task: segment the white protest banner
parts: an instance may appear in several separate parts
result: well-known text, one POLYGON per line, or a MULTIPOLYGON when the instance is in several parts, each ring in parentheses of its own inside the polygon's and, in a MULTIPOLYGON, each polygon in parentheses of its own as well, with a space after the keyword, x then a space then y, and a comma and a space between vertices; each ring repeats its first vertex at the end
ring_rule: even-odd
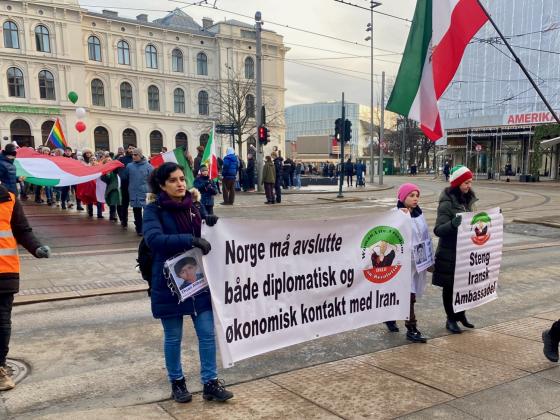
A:
POLYGON ((235 362, 260 354, 317 338, 386 321, 408 319, 411 284, 410 219, 400 212, 388 212, 381 215, 329 220, 277 221, 222 219, 213 227, 204 226, 202 234, 212 245, 212 251, 202 259, 212 296, 215 323, 224 366, 229 367, 235 362))
POLYGON ((497 298, 497 286, 502 256, 503 234, 503 217, 498 207, 484 212, 462 214, 462 222, 458 229, 453 297, 454 312, 458 312, 476 307, 493 300, 497 298))

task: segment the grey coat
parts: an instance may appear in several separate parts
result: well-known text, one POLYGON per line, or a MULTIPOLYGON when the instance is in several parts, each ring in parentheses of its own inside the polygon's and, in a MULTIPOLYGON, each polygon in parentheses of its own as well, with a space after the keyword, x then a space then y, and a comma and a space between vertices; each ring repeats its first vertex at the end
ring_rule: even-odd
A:
POLYGON ((122 172, 121 180, 128 182, 128 189, 130 200, 130 206, 134 208, 142 207, 146 207, 146 195, 149 191, 148 186, 148 179, 153 169, 146 159, 143 157, 140 161, 127 164, 126 170, 122 172))

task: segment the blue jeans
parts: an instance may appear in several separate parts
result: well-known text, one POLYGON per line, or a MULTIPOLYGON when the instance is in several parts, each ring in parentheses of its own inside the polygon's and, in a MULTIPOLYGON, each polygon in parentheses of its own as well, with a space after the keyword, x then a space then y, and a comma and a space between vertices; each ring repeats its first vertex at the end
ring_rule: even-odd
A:
POLYGON ((301 174, 294 174, 294 186, 298 188, 298 189, 301 188, 301 174))
MULTIPOLYGON (((209 310, 197 315, 191 315, 199 343, 199 350, 201 383, 205 384, 209 381, 217 378, 216 349, 213 318, 213 312, 209 310)), ((183 315, 178 317, 162 318, 161 320, 164 330, 164 350, 165 362, 170 382, 184 377, 181 362, 181 347, 183 328, 183 315)))

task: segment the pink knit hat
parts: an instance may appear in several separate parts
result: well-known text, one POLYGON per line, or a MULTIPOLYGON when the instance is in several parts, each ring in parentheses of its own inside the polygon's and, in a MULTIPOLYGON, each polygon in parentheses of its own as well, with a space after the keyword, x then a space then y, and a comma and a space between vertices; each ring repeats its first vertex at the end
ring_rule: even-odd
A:
POLYGON ((406 183, 402 185, 401 185, 397 193, 398 200, 403 203, 406 199, 408 195, 414 191, 417 191, 420 196, 420 188, 416 185, 412 183, 406 183))

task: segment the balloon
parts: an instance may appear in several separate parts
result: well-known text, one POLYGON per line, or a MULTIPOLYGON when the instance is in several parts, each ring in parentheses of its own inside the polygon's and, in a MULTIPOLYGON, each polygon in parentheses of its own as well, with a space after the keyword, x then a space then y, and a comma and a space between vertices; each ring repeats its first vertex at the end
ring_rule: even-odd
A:
POLYGON ((86 115, 86 110, 84 108, 80 107, 76 109, 76 115, 78 119, 83 119, 86 115))
POLYGON ((77 102, 78 98, 78 96, 76 92, 72 91, 71 90, 68 94, 68 98, 74 105, 77 102))
POLYGON ((76 130, 80 133, 86 130, 86 124, 82 121, 78 121, 75 125, 76 130))

